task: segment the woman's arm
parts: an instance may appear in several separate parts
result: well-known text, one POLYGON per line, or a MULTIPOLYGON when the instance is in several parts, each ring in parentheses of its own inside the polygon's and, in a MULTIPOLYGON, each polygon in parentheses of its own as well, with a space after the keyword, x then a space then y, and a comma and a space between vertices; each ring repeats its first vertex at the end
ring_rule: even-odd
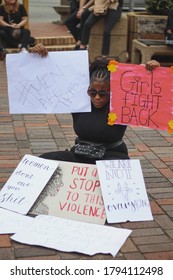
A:
POLYGON ((5 22, 3 16, 0 16, 0 26, 4 27, 7 26, 14 28, 17 28, 24 27, 28 20, 28 17, 23 17, 20 23, 18 23, 18 24, 12 21, 11 23, 7 23, 6 20, 5 22))
POLYGON ((147 62, 146 65, 146 69, 149 71, 151 71, 157 67, 161 66, 159 65, 161 64, 157 61, 155 60, 151 60, 147 62))
POLYGON ((18 24, 13 23, 15 24, 13 25, 14 24, 10 25, 14 28, 20 28, 25 26, 28 20, 28 18, 29 17, 26 16, 22 17, 21 23, 20 21, 18 24))
POLYGON ((0 26, 4 27, 7 26, 12 26, 10 24, 5 21, 4 22, 4 17, 2 16, 0 16, 0 26))

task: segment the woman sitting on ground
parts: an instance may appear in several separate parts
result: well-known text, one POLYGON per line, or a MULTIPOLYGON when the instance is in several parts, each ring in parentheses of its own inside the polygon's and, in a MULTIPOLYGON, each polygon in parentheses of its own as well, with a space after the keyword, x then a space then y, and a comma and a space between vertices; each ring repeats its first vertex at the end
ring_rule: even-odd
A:
POLYGON ((27 12, 22 4, 19 4, 18 0, 3 0, 1 5, 0 6, 0 38, 2 42, 4 47, 11 48, 20 48, 21 51, 27 52, 30 42, 31 39, 29 30, 25 28, 25 26, 28 20, 27 12))
MULTIPOLYGON (((110 73, 107 68, 109 61, 105 59, 103 60, 98 60, 92 63, 89 70, 90 74, 90 84, 87 93, 91 99, 91 105, 92 109, 91 112, 72 113, 73 121, 73 127, 77 137, 75 145, 70 149, 72 150, 50 152, 41 155, 42 158, 65 161, 95 164, 95 161, 99 159, 128 159, 128 151, 126 145, 123 140, 123 137, 126 130, 126 126, 117 124, 109 126, 108 119, 110 96, 110 73)), ((43 56, 47 56, 47 50, 43 45, 39 44, 32 48, 30 52, 36 52, 43 56)), ((146 68, 150 71, 159 65, 158 61, 152 60, 147 63, 146 68)))

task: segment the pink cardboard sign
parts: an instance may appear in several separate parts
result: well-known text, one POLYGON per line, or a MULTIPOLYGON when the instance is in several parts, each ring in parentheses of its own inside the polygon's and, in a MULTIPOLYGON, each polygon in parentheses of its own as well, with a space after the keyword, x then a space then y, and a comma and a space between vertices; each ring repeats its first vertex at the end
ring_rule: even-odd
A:
POLYGON ((141 126, 161 130, 168 130, 169 133, 173 132, 173 71, 172 67, 158 67, 151 72, 146 70, 144 65, 138 65, 118 63, 111 74, 111 98, 110 111, 108 123, 111 124, 110 119, 114 123, 119 124, 141 126))

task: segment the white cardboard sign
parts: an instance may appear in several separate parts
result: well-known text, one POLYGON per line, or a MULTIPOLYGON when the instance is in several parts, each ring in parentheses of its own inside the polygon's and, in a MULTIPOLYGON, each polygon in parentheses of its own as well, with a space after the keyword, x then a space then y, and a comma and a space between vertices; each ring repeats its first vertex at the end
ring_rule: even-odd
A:
POLYGON ((105 222, 106 216, 102 194, 98 175, 98 171, 96 165, 71 162, 66 162, 60 161, 57 169, 32 208, 31 213, 36 215, 43 214, 76 220, 84 222, 88 222, 98 224, 104 224, 105 222))
POLYGON ((28 244, 33 245, 37 245, 46 247, 62 251, 71 252, 77 252, 89 255, 93 255, 98 253, 111 254, 114 256, 116 255, 130 234, 132 230, 125 229, 121 229, 108 226, 100 225, 68 220, 61 218, 45 215, 40 215, 35 218, 35 222, 27 229, 18 232, 12 236, 12 239, 19 242, 28 244))
POLYGON ((10 234, 15 233, 25 228, 26 228, 30 227, 34 220, 34 218, 16 213, 5 209, 0 208, 0 234, 10 234))
POLYGON ((25 53, 7 55, 6 59, 7 73, 8 89, 10 112, 12 114, 24 114, 22 113, 31 114, 43 114, 83 112, 87 112, 91 111, 90 97, 87 94, 87 89, 89 85, 89 66, 88 51, 60 51, 58 52, 49 52, 47 57, 42 58, 37 54, 25 53))
POLYGON ((149 202, 146 190, 143 176, 140 164, 140 161, 136 159, 132 160, 113 160, 97 161, 97 165, 100 181, 103 197, 107 219, 108 223, 116 223, 130 221, 138 221, 153 220, 149 202))
POLYGON ((45 159, 30 155, 25 155, 16 168, 0 192, 0 207, 17 212, 21 214, 25 214, 28 212, 35 201, 56 169, 59 163, 58 161, 45 160, 45 159))

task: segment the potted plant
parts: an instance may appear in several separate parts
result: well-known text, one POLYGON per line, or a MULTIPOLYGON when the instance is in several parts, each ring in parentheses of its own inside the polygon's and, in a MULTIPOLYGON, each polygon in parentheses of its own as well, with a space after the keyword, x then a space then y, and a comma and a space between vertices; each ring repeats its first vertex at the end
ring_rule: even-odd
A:
POLYGON ((147 0, 145 1, 146 3, 146 9, 149 14, 154 15, 167 15, 169 10, 173 8, 173 0, 147 0))

